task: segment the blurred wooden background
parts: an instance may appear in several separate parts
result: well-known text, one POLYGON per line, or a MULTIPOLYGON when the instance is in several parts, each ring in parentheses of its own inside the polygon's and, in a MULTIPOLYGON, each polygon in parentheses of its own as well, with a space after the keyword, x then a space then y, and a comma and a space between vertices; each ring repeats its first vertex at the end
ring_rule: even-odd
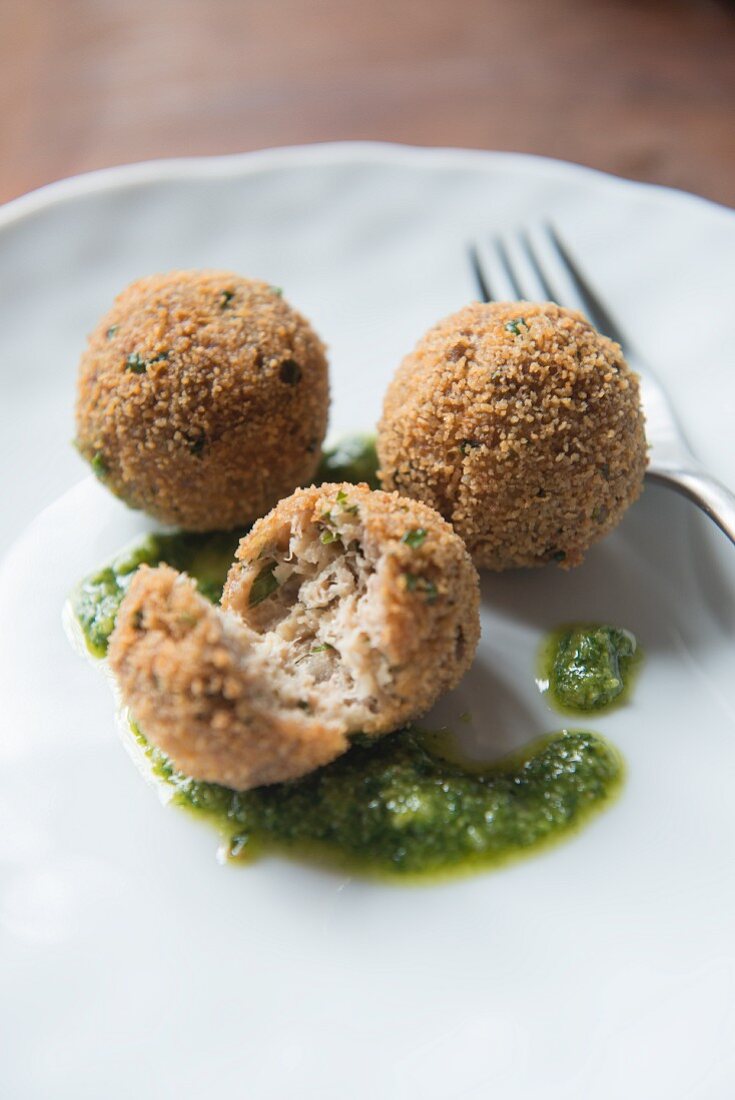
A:
POLYGON ((252 0, 0 0, 0 201, 58 178, 97 167, 156 157, 243 151, 267 146, 339 139, 367 139, 525 151, 581 162, 622 175, 684 188, 735 205, 735 8, 722 0, 252 0))

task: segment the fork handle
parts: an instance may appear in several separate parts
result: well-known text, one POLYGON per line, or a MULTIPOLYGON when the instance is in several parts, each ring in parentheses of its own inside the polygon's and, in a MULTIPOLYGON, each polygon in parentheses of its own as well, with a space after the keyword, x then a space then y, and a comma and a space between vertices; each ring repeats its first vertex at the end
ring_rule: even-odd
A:
POLYGON ((673 467, 649 468, 646 476, 651 481, 671 488, 692 501, 713 520, 735 545, 735 494, 717 479, 695 466, 681 467, 673 467))

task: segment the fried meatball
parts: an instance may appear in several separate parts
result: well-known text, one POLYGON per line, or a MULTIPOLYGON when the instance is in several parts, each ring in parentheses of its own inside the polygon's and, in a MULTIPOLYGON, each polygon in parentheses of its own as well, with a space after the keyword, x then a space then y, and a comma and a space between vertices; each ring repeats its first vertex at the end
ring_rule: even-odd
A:
POLYGON ((629 369, 617 344, 598 333, 582 315, 552 303, 513 302, 469 305, 432 328, 402 362, 386 394, 377 442, 382 485, 434 506, 465 541, 476 565, 495 570, 557 562, 564 567, 580 564, 588 547, 611 531, 642 489, 647 453, 637 376, 629 369))
POLYGON ((240 544, 224 590, 221 609, 205 601, 188 578, 166 566, 139 569, 123 601, 109 647, 109 659, 124 699, 145 733, 186 774, 239 789, 296 778, 342 754, 357 731, 375 736, 391 731, 427 710, 440 694, 456 685, 472 660, 479 636, 479 588, 477 574, 462 541, 432 508, 400 496, 346 483, 299 490, 257 523, 240 544))
POLYGON ((324 347, 306 320, 268 284, 220 271, 182 271, 140 279, 123 291, 90 337, 79 367, 76 425, 78 450, 108 487, 131 506, 142 509, 162 522, 197 531, 248 525, 296 487, 312 479, 319 462, 328 413, 328 378, 324 347))

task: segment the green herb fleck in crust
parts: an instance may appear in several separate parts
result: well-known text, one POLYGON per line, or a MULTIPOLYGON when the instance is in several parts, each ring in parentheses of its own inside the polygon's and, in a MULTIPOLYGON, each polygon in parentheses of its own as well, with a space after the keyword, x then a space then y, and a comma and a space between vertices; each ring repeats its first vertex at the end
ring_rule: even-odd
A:
POLYGON ((105 478, 109 472, 109 468, 101 451, 96 451, 90 462, 90 465, 95 475, 101 480, 105 478))
POLYGON ((411 528, 402 537, 401 541, 413 549, 419 548, 424 542, 427 536, 427 531, 423 528, 411 528))
POLYGON ((126 370, 139 374, 144 373, 147 369, 147 362, 137 353, 131 353, 126 360, 126 370))
POLYGON ((410 592, 417 592, 423 594, 427 603, 433 603, 437 598, 439 593, 435 584, 427 578, 410 573, 403 574, 406 589, 410 592))
POLYGON ((505 329, 515 335, 521 335, 520 326, 521 324, 528 330, 528 325, 524 317, 518 317, 513 319, 512 319, 505 324, 505 329))
POLYGON ((127 357, 126 362, 125 369, 136 374, 142 374, 146 372, 149 366, 157 362, 168 360, 168 352, 162 352, 148 360, 144 359, 137 353, 132 353, 127 357))
POLYGON ((339 490, 336 498, 336 502, 341 508, 343 512, 353 515, 357 515, 359 511, 357 504, 350 504, 348 496, 344 490, 339 490))

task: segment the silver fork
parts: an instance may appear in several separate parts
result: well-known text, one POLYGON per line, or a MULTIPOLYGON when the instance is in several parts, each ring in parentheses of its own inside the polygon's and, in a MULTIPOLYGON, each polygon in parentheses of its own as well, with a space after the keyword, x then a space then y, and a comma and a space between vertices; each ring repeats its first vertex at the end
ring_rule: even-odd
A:
POLYGON ((643 362, 595 292, 555 229, 546 224, 504 239, 496 237, 470 247, 470 260, 482 301, 522 300, 535 301, 549 300, 583 312, 597 329, 620 344, 627 362, 640 377, 641 398, 646 418, 646 433, 649 446, 649 464, 646 474, 648 480, 670 487, 698 505, 735 544, 735 494, 702 467, 692 452, 665 391, 649 366, 643 362))

